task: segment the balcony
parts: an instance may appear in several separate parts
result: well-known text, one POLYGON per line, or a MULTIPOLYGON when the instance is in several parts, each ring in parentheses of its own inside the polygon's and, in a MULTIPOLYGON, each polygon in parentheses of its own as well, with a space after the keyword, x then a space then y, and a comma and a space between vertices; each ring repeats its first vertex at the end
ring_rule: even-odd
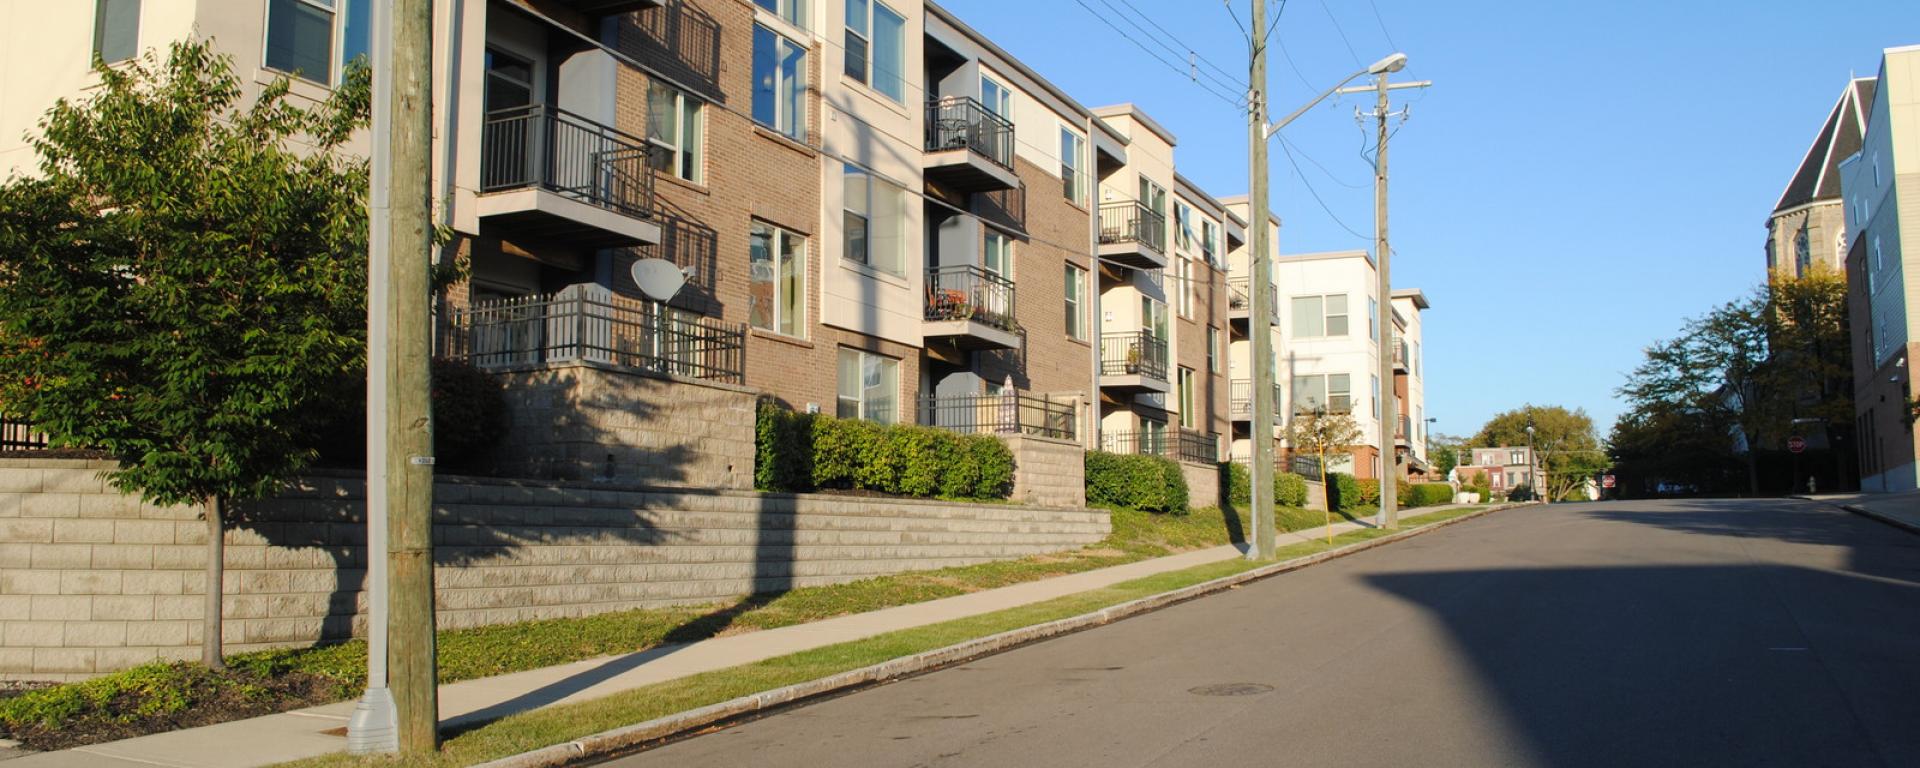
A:
POLYGON ((1100 384, 1102 388, 1123 392, 1168 392, 1170 388, 1168 380, 1168 347, 1166 341, 1146 331, 1127 333, 1103 334, 1101 338, 1101 359, 1100 384))
POLYGON ((1161 456, 1170 459, 1195 463, 1213 464, 1219 461, 1219 442, 1217 433, 1206 433, 1180 428, 1167 428, 1148 431, 1102 431, 1101 436, 1101 450, 1114 453, 1161 456))
POLYGON ((1396 373, 1406 374, 1410 372, 1408 347, 1404 341, 1396 338, 1393 345, 1392 364, 1396 373))
POLYGON ((943 97, 928 101, 926 109, 926 140, 923 167, 928 180, 962 193, 999 191, 1017 188, 1020 182, 1014 170, 1014 133, 1012 123, 989 110, 977 100, 970 97, 943 97))
POLYGON ((556 4, 576 11, 590 17, 595 18, 625 14, 634 11, 662 7, 665 0, 554 0, 556 4))
POLYGON ((539 104, 490 112, 482 128, 481 193, 476 204, 484 227, 526 242, 558 242, 582 248, 629 247, 660 242, 661 228, 653 219, 654 175, 649 159, 651 148, 644 141, 571 113, 539 104))
POLYGON ((1009 389, 995 395, 936 396, 920 399, 918 412, 921 425, 969 434, 1026 435, 1065 440, 1078 440, 1076 408, 1073 402, 1058 402, 1024 392, 1009 389))
MULTIPOLYGON (((1252 315, 1250 276, 1241 275, 1228 278, 1229 320, 1243 335, 1249 333, 1250 319, 1252 315)), ((1274 286, 1269 284, 1269 314, 1272 324, 1279 325, 1279 306, 1277 292, 1274 286)))
POLYGON ((482 301, 451 311, 446 329, 439 335, 440 357, 467 361, 482 369, 500 369, 560 362, 584 361, 649 372, 737 384, 743 383, 745 327, 613 295, 604 287, 588 284, 571 286, 553 294, 482 301))
POLYGON ((1408 415, 1403 414, 1398 417, 1398 421, 1395 430, 1395 442, 1397 446, 1410 448, 1412 444, 1410 437, 1410 431, 1411 421, 1408 415))
MULTIPOLYGON (((1252 379, 1238 379, 1230 381, 1229 417, 1231 422, 1252 422, 1254 408, 1253 399, 1254 392, 1252 379)), ((1276 383, 1273 388, 1274 421, 1279 422, 1279 410, 1281 406, 1281 389, 1276 383)))
POLYGON ((995 349, 1018 349, 1021 342, 1015 317, 1015 286, 1010 280, 977 266, 960 265, 930 268, 927 275, 923 335, 929 339, 945 339, 964 350, 995 349))
POLYGON ((1166 225, 1164 216, 1137 202, 1123 201, 1102 204, 1099 209, 1099 236, 1098 253, 1101 258, 1130 268, 1147 270, 1164 268, 1168 261, 1165 253, 1166 225))

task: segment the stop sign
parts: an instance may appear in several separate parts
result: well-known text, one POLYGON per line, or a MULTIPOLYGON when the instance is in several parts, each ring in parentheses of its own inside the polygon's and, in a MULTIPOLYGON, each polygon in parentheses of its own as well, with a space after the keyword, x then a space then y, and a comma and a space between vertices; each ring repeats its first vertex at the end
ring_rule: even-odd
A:
POLYGON ((1602 476, 1602 488, 1611 489, 1616 487, 1616 479, 1614 475, 1610 474, 1602 476))
POLYGON ((1790 452, 1797 454, 1803 452, 1806 447, 1806 443, 1803 437, 1797 436, 1791 436, 1787 442, 1787 447, 1790 452))

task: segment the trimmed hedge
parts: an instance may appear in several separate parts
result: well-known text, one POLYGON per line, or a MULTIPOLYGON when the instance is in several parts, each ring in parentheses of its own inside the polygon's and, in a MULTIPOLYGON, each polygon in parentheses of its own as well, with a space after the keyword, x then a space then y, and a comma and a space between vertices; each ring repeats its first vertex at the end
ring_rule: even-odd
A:
MULTIPOLYGON (((1303 476, 1288 472, 1280 472, 1275 475, 1274 502, 1277 506, 1302 508, 1306 506, 1308 494, 1307 481, 1303 476)), ((1227 489, 1227 501, 1237 505, 1251 505, 1251 477, 1247 466, 1232 462, 1222 463, 1224 478, 1223 483, 1227 489)))
POLYGON ((757 413, 755 484, 762 491, 802 492, 825 488, 859 490, 914 497, 994 499, 1010 496, 1013 482, 1013 457, 1005 444, 991 435, 964 435, 926 427, 903 425, 882 425, 866 421, 792 412, 770 402, 762 402, 757 413))
POLYGON ((1337 472, 1328 472, 1325 481, 1328 498, 1328 509, 1335 511, 1347 511, 1361 509, 1367 506, 1360 481, 1349 474, 1337 472))
POLYGON ((1410 483, 1400 486, 1397 494, 1402 508, 1413 508, 1448 504, 1452 502, 1454 490, 1450 483, 1410 483))
POLYGON ((1132 509, 1185 515, 1188 510, 1188 489, 1178 464, 1171 460, 1156 456, 1088 451, 1085 456, 1085 469, 1087 501, 1090 506, 1132 509))

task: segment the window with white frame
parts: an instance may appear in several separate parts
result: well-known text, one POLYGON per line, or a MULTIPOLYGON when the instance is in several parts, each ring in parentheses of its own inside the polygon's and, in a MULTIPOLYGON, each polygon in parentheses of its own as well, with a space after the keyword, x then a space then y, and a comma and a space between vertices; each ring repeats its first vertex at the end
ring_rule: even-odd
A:
POLYGON ((1294 376, 1292 381, 1293 391, 1292 407, 1296 413, 1311 411, 1324 406, 1329 412, 1340 413, 1351 412, 1350 374, 1312 374, 1294 376))
POLYGON ((1179 423, 1182 428, 1190 429, 1195 428, 1198 422, 1197 418, 1195 373, 1193 369, 1182 366, 1178 370, 1177 380, 1178 390, 1179 423))
POLYGON ((807 0, 755 0, 755 4, 790 24, 801 29, 809 28, 807 9, 807 0))
POLYGON ((896 102, 905 103, 905 21, 902 15, 877 0, 846 0, 845 7, 846 22, 844 44, 845 74, 850 78, 867 85, 896 102))
POLYGON ((1194 217, 1192 208, 1183 202, 1176 202, 1174 210, 1175 220, 1176 244, 1178 248, 1189 251, 1193 249, 1197 238, 1194 228, 1194 217))
POLYGON ((1514 465, 1518 465, 1526 463, 1526 453, 1522 450, 1511 450, 1509 453, 1509 464, 1514 465))
POLYGON ((838 398, 836 415, 841 418, 855 418, 880 423, 895 423, 898 418, 898 360, 860 350, 843 347, 838 350, 838 398))
POLYGON ((752 326, 785 335, 798 337, 804 335, 806 292, 806 241, 805 237, 770 224, 754 220, 750 232, 750 288, 748 300, 749 321, 752 326))
POLYGON ((1346 294, 1327 294, 1292 297, 1292 315, 1293 337, 1300 338, 1344 336, 1348 335, 1348 311, 1346 294))
POLYGON ((703 182, 703 106, 701 101, 657 80, 649 86, 648 138, 654 149, 650 154, 650 160, 654 167, 682 179, 697 183, 703 182))
POLYGON ((1060 133, 1061 159, 1061 172, 1064 196, 1070 202, 1084 207, 1088 202, 1088 179, 1085 169, 1085 140, 1070 129, 1062 127, 1060 133))
POLYGON ((1077 340, 1086 340, 1086 315, 1087 309, 1084 305, 1087 271, 1072 264, 1066 264, 1064 268, 1065 324, 1067 336, 1077 340))
POLYGON ((1383 414, 1382 409, 1383 401, 1380 377, 1376 374, 1371 376, 1371 387, 1372 403, 1371 405, 1373 416, 1376 420, 1382 418, 1383 414))
POLYGON ((807 74, 807 48, 762 25, 755 25, 753 42, 752 79, 753 84, 752 109, 754 120, 790 138, 804 140, 807 128, 805 101, 807 74))
POLYGON ((1219 362, 1220 356, 1219 333, 1217 328, 1210 325, 1207 329, 1207 348, 1206 352, 1208 372, 1216 374, 1220 372, 1219 362))
POLYGON ((903 275, 905 238, 904 233, 905 206, 903 189, 875 176, 856 166, 844 164, 844 220, 843 258, 890 274, 903 275))
POLYGON ((1379 313, 1379 307, 1377 299, 1369 297, 1367 306, 1368 310, 1367 313, 1369 332, 1369 338, 1377 343, 1380 339, 1378 323, 1379 313))
POLYGON ((1203 257, 1208 264, 1216 267, 1220 266, 1218 246, 1219 227, 1213 222, 1209 220, 1202 220, 1201 246, 1203 257))
POLYGON ((986 109, 998 116, 1011 119, 1012 100, 1011 89, 990 77, 983 74, 980 78, 980 84, 981 102, 986 109))
POLYGON ((369 43, 370 0, 268 0, 263 62, 266 67, 323 85, 334 84, 345 63, 368 52, 369 43))
POLYGON ((1003 233, 989 229, 983 235, 982 267, 985 271, 996 276, 1010 280, 1013 265, 1011 239, 1003 233))
POLYGON ((1194 313, 1195 271, 1193 260, 1185 256, 1179 256, 1176 261, 1176 273, 1174 302, 1181 318, 1192 318, 1194 313))
POLYGON ((94 21, 93 54, 104 62, 110 64, 132 58, 138 54, 138 36, 141 0, 96 0, 94 21))

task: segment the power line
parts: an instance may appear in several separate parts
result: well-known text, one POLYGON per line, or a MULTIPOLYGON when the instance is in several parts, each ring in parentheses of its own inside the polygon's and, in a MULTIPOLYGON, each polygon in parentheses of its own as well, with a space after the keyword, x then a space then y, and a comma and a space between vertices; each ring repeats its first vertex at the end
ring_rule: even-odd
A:
POLYGON ((1319 3, 1334 26, 1338 35, 1349 52, 1356 66, 1362 66, 1361 60, 1344 31, 1343 27, 1324 0, 1319 0, 1319 3))
POLYGON ((1190 77, 1188 72, 1179 66, 1168 61, 1158 53, 1116 25, 1090 6, 1083 0, 1074 0, 1078 5, 1115 32, 1176 73, 1188 78, 1193 85, 1231 105, 1238 109, 1245 109, 1245 96, 1233 97, 1222 94, 1206 84, 1190 77))
POLYGON ((1370 240, 1371 236, 1359 233, 1338 217, 1321 197, 1310 181, 1301 170, 1286 142, 1282 141, 1281 146, 1296 174, 1321 209, 1342 229, 1354 236, 1363 240, 1370 240))
MULTIPOLYGON (((1117 0, 1122 4, 1180 47, 1197 62, 1205 64, 1217 72, 1230 78, 1237 77, 1232 73, 1223 69, 1199 53, 1197 49, 1181 40, 1142 11, 1129 0, 1117 0)), ((1243 91, 1248 87, 1244 81, 1229 80, 1225 84, 1243 91)), ((1113 4, 1108 0, 1101 0, 1111 8, 1113 4)), ((1184 52, 1168 47, 1177 55, 1184 52)))
MULTIPOLYGON (((1296 151, 1310 163, 1321 170, 1331 181, 1349 189, 1365 189, 1368 185, 1364 183, 1358 184, 1350 184, 1342 180, 1303 149, 1297 146, 1291 148, 1296 151)), ((1284 143, 1291 144, 1282 132, 1275 137, 1284 143)))

